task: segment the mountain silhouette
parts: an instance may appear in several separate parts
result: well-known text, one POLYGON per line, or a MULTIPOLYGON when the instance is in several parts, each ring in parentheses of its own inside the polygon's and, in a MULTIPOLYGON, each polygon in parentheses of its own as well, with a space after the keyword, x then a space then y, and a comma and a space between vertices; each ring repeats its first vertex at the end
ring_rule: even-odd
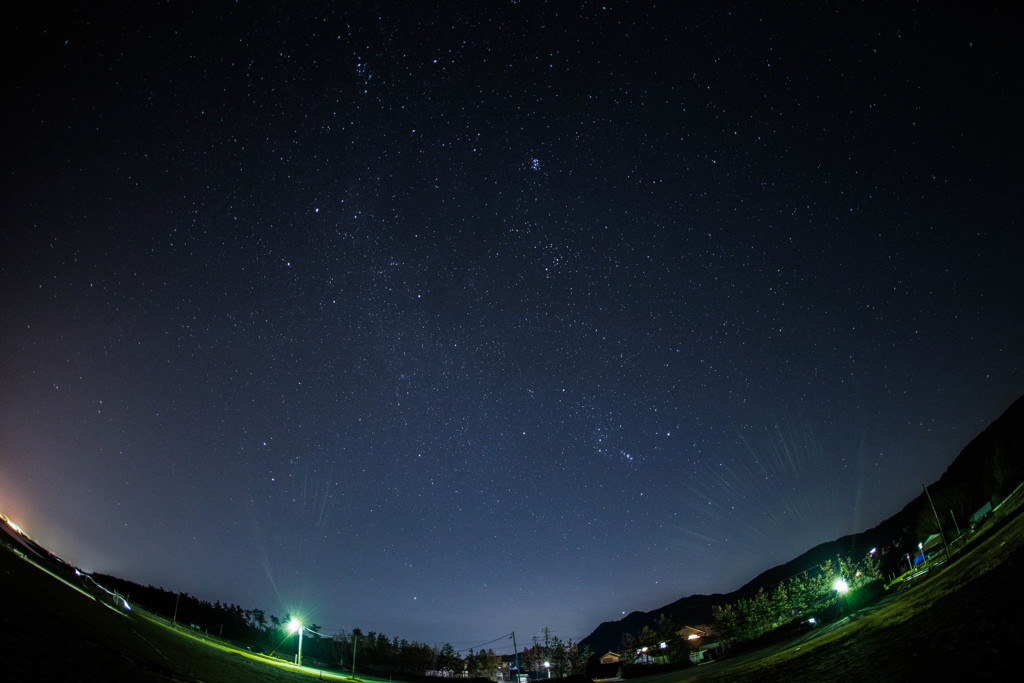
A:
MULTIPOLYGON (((647 612, 635 611, 620 620, 604 622, 579 642, 598 654, 618 650, 626 634, 638 635, 645 625, 653 627, 659 615, 664 614, 680 626, 712 623, 712 607, 751 597, 761 588, 769 591, 782 581, 837 557, 860 559, 875 547, 880 553, 882 575, 899 574, 906 568, 906 556, 918 554, 918 543, 940 530, 924 489, 901 510, 871 529, 820 544, 792 560, 769 569, 734 591, 707 595, 691 595, 647 612)), ((1024 396, 1022 396, 962 450, 938 480, 928 485, 928 492, 936 509, 944 538, 953 538, 969 528, 973 514, 987 504, 996 505, 1020 485, 1024 477, 1024 396)))

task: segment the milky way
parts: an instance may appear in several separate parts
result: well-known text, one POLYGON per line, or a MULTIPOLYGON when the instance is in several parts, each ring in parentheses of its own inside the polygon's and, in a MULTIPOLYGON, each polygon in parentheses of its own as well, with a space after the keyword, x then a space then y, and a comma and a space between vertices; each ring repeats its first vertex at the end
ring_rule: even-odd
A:
POLYGON ((299 612, 331 632, 358 627, 412 640, 468 646, 510 632, 582 638, 601 622, 695 593, 726 591, 823 541, 868 528, 895 512, 945 469, 965 444, 1024 391, 1020 217, 1023 88, 1018 26, 1002 10, 826 3, 780 8, 753 3, 447 3, 443 10, 385 2, 256 6, 215 3, 46 12, 7 22, 2 35, 17 59, 8 64, 2 121, 0 509, 61 556, 83 567, 272 613, 299 612))

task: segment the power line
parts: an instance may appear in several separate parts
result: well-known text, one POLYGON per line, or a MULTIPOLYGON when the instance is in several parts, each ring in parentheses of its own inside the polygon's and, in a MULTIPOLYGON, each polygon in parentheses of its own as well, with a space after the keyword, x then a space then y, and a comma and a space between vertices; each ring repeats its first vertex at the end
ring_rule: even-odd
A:
POLYGON ((502 640, 508 639, 512 637, 511 631, 510 633, 493 639, 482 644, 467 648, 463 648, 455 651, 458 653, 464 652, 470 650, 475 650, 495 642, 502 640))

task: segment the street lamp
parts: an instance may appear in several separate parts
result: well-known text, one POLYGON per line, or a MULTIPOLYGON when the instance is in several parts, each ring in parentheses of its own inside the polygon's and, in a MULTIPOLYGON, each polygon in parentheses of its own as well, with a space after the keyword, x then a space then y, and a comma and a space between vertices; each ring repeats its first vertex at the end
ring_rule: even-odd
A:
POLYGON ((301 666, 302 646, 302 636, 303 626, 297 619, 293 618, 288 624, 290 632, 298 632, 298 644, 297 665, 301 666))
POLYGON ((837 577, 833 584, 833 589, 837 591, 837 593, 841 595, 847 593, 849 589, 849 587, 845 579, 841 577, 837 577))
POLYGON ((547 670, 547 678, 551 678, 550 662, 546 660, 543 664, 543 665, 547 670))

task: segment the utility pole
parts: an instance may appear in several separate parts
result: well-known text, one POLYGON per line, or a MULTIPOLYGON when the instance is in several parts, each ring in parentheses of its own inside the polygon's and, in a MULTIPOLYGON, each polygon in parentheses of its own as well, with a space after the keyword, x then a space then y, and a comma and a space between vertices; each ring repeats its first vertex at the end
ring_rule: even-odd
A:
POLYGON ((516 679, 513 683, 519 683, 520 679, 519 676, 520 676, 518 655, 518 651, 516 643, 515 634, 513 630, 512 635, 514 650, 515 661, 516 675, 516 679))
POLYGON ((176 625, 176 617, 178 609, 178 604, 180 600, 180 594, 181 596, 180 590, 177 595, 176 600, 173 619, 172 620, 175 625, 176 625))
POLYGON ((949 553, 948 549, 937 513, 929 492, 926 485, 922 484, 935 518, 941 540, 942 540, 947 560, 949 560, 949 553))
POLYGON ((358 634, 354 630, 353 635, 353 650, 351 670, 351 677, 354 678, 354 669, 355 665, 358 634))

